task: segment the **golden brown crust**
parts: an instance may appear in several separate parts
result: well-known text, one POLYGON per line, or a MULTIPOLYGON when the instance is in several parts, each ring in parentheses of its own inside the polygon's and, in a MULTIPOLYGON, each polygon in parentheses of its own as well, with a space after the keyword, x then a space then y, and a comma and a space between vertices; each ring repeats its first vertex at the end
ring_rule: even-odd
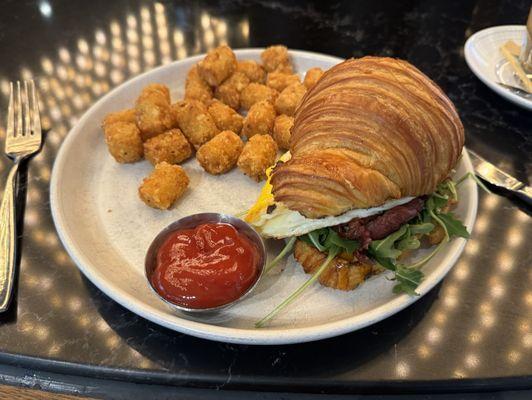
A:
MULTIPOLYGON (((356 260, 349 261, 337 255, 332 261, 330 265, 319 277, 319 281, 322 285, 336 289, 345 290, 353 290, 366 280, 370 276, 375 274, 379 271, 373 265, 356 260)), ((294 257, 302 266, 305 272, 310 274, 316 271, 322 265, 326 258, 326 255, 310 245, 300 240, 297 240, 294 249, 294 257)))
POLYGON ((359 59, 350 59, 329 69, 306 94, 296 112, 290 148, 293 159, 275 168, 272 177, 273 192, 276 200, 310 218, 340 214, 350 209, 378 206, 388 200, 432 193, 439 182, 446 178, 458 160, 464 143, 463 127, 453 104, 436 84, 407 62, 389 58, 366 57, 359 59))

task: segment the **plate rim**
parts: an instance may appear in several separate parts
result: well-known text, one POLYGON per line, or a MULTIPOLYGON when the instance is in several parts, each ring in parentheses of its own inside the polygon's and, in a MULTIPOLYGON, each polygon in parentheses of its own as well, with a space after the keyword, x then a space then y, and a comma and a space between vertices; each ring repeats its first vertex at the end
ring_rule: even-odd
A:
POLYGON ((475 76, 491 89, 506 99, 528 110, 532 110, 532 100, 527 100, 505 88, 498 85, 486 76, 482 70, 478 65, 477 59, 473 54, 473 47, 475 44, 496 32, 507 31, 522 32, 526 29, 526 25, 502 25, 486 28, 476 32, 467 39, 464 46, 464 56, 468 66, 475 76))
MULTIPOLYGON (((128 293, 106 281, 104 275, 99 272, 76 246, 73 239, 69 237, 68 224, 63 215, 60 198, 60 178, 68 152, 77 135, 83 132, 80 128, 91 116, 93 112, 100 104, 105 102, 123 87, 159 70, 175 68, 177 64, 201 59, 205 54, 200 54, 154 68, 124 82, 103 96, 91 106, 71 129, 61 144, 53 165, 50 186, 50 203, 52 217, 59 237, 67 252, 78 268, 98 289, 125 308, 150 321, 172 330, 205 339, 237 344, 270 345, 301 343, 324 339, 340 335, 360 329, 382 320, 404 309, 422 297, 440 282, 454 265, 462 253, 466 243, 464 239, 456 238, 447 245, 449 248, 439 267, 430 275, 431 279, 423 281, 418 288, 419 296, 412 297, 405 294, 400 295, 377 307, 357 315, 331 322, 300 328, 272 328, 250 329, 225 327, 183 318, 176 314, 165 313, 149 306, 128 293), (175 318, 179 319, 179 326, 174 322, 175 318)), ((470 182, 466 182, 472 206, 468 207, 465 224, 471 233, 476 216, 478 205, 478 188, 470 182)), ((339 62, 345 59, 324 54, 300 50, 289 50, 289 54, 314 57, 318 59, 339 62)), ((240 56, 261 51, 265 48, 246 48, 242 49, 234 49, 236 55, 240 56)), ((461 156, 467 170, 472 172, 473 168, 465 146, 461 156)))

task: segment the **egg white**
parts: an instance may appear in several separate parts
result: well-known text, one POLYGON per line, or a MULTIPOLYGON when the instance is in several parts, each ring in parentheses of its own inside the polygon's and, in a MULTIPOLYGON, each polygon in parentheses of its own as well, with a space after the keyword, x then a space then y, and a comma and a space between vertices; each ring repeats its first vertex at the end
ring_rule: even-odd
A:
POLYGON ((362 218, 381 213, 396 206, 407 203, 413 199, 413 197, 406 197, 389 201, 380 206, 364 209, 356 209, 348 211, 338 216, 332 216, 314 219, 307 218, 298 212, 289 209, 281 203, 274 203, 276 207, 269 215, 264 208, 258 217, 254 219, 251 223, 254 227, 262 236, 281 239, 286 237, 299 236, 321 228, 329 227, 348 222, 354 218, 362 218))

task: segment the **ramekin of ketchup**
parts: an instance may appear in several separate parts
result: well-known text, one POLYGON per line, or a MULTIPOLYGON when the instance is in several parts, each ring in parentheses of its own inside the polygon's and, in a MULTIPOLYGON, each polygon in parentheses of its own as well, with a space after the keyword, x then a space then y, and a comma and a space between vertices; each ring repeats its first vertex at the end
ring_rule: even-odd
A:
POLYGON ((179 310, 190 311, 211 311, 227 307, 248 294, 258 281, 264 267, 265 259, 265 249, 261 238, 248 224, 241 220, 227 215, 212 213, 202 213, 180 219, 163 230, 153 241, 146 256, 146 276, 151 286, 162 299, 179 310))

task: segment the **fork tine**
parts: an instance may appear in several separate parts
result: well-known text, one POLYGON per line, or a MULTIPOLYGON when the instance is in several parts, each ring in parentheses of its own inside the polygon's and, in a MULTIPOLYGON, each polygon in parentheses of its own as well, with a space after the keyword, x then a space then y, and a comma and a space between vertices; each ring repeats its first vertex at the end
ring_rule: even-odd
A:
POLYGON ((13 82, 10 82, 10 92, 8 110, 7 122, 7 126, 6 137, 13 137, 15 133, 15 126, 14 128, 15 120, 14 99, 14 91, 13 82))
POLYGON ((23 133, 25 136, 31 134, 32 128, 31 130, 30 119, 30 108, 29 104, 30 100, 28 90, 28 82, 24 80, 24 94, 23 99, 24 99, 23 103, 24 109, 24 133, 23 133))
POLYGON ((22 135, 23 122, 22 117, 22 111, 21 92, 20 81, 17 81, 17 85, 16 104, 16 117, 17 121, 16 132, 17 133, 14 135, 18 137, 22 135))
POLYGON ((36 135, 40 137, 42 132, 41 127, 39 107, 38 96, 36 92, 34 80, 31 80, 30 83, 31 88, 32 106, 32 134, 36 135))

